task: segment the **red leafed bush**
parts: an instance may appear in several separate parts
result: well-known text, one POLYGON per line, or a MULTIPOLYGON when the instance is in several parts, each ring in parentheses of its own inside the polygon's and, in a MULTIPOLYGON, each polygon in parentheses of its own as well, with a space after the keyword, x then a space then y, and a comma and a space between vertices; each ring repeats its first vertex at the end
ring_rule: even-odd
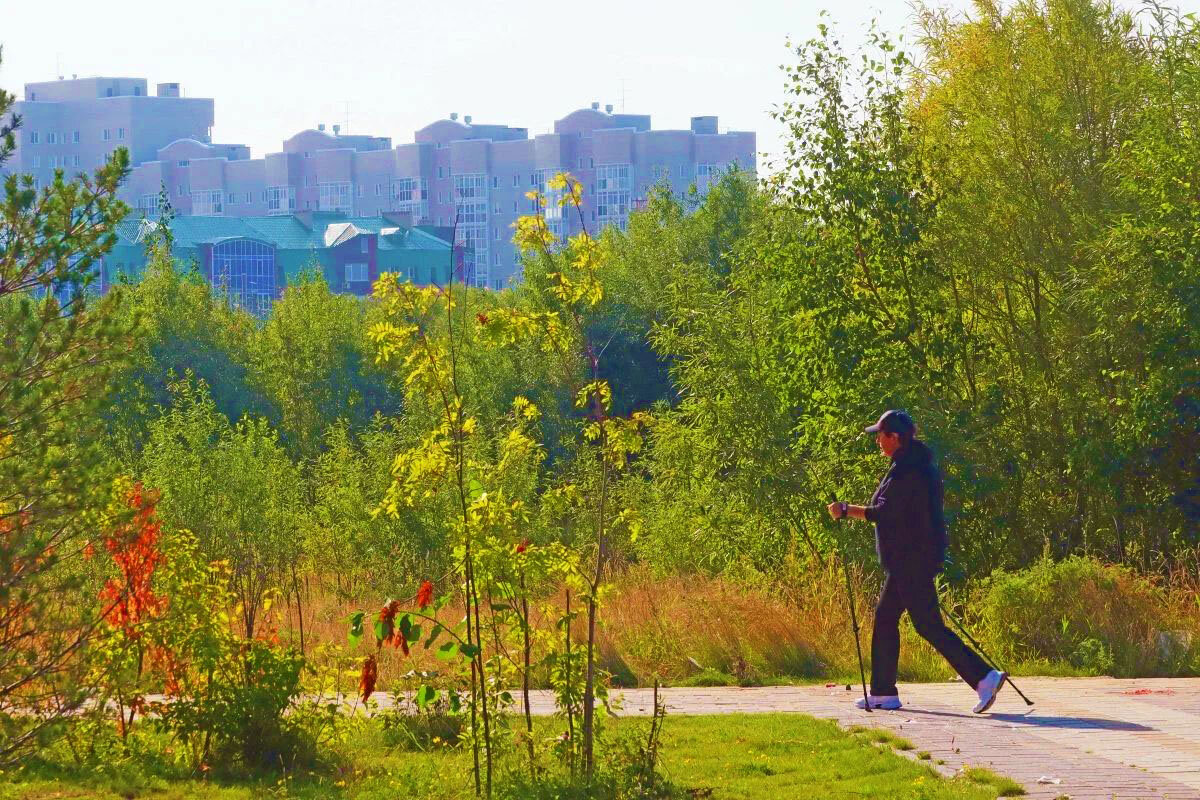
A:
POLYGON ((363 664, 360 677, 359 687, 363 702, 365 703, 373 692, 375 688, 378 676, 378 667, 375 655, 371 654, 366 659, 363 664))
POLYGON ((166 598, 156 595, 151 588, 155 570, 163 558, 159 546, 161 529, 154 510, 158 499, 157 493, 144 490, 141 484, 137 482, 128 491, 124 500, 134 514, 130 520, 114 527, 105 539, 105 545, 120 572, 120 577, 107 579, 100 593, 100 597, 107 607, 105 618, 114 627, 122 628, 129 638, 138 637, 137 624, 146 618, 162 613, 166 604, 166 598))
POLYGON ((417 594, 417 602, 419 609, 423 610, 433 603, 434 595, 434 586, 429 580, 425 580, 420 587, 417 594))

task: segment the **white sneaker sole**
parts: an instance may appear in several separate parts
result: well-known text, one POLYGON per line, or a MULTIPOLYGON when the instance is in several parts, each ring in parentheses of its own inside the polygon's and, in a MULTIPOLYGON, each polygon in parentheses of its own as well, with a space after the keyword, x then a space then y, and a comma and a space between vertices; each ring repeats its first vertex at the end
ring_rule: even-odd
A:
POLYGON ((992 707, 999 692, 1004 685, 1007 678, 1007 673, 1000 672, 1000 678, 995 688, 986 700, 982 700, 974 707, 973 712, 977 714, 981 714, 986 712, 992 707))
MULTIPOLYGON (((871 710, 898 710, 902 708, 902 704, 898 699, 893 701, 884 701, 871 703, 871 710)), ((860 710, 866 710, 862 700, 858 700, 854 706, 860 710)))

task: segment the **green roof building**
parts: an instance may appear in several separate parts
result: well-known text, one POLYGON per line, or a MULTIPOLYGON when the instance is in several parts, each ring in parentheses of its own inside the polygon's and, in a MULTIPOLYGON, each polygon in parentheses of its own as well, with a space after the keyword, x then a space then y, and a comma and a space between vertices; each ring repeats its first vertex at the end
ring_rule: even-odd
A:
MULTIPOLYGON (((410 225, 407 215, 388 214, 372 217, 357 217, 331 212, 308 212, 290 215, 251 217, 180 216, 170 222, 176 262, 195 265, 215 289, 225 290, 236 304, 255 314, 266 314, 285 286, 294 282, 302 271, 320 269, 332 290, 364 296, 381 273, 392 272, 418 285, 447 284, 453 262, 458 280, 462 273, 462 248, 452 248, 447 230, 410 225)), ((141 275, 146 265, 144 238, 160 224, 147 219, 122 221, 117 230, 118 242, 100 266, 100 287, 103 291, 122 275, 135 279, 141 275)))

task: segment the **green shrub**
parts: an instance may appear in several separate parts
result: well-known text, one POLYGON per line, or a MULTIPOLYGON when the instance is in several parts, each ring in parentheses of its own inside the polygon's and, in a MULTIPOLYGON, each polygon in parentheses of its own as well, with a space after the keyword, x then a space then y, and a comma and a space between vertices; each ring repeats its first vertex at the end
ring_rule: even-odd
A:
POLYGON ((1165 653, 1159 644, 1160 633, 1195 626, 1171 605, 1169 596, 1154 580, 1123 566, 1108 564, 1091 557, 1075 556, 1060 561, 1042 560, 1019 572, 996 571, 976 590, 973 602, 968 605, 976 619, 971 621, 983 638, 986 648, 1005 663, 1051 662, 1066 663, 1087 674, 1106 674, 1123 677, 1195 672, 1197 664, 1194 651, 1183 655, 1165 653))

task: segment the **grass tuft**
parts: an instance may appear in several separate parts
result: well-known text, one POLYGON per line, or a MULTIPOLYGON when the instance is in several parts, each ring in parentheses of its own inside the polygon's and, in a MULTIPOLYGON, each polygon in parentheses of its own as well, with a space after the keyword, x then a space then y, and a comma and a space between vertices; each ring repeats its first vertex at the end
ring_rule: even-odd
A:
POLYGON ((1026 789, 1012 779, 997 774, 985 768, 979 767, 964 767, 962 777, 973 783, 994 788, 998 797, 1012 797, 1026 795, 1026 789))

